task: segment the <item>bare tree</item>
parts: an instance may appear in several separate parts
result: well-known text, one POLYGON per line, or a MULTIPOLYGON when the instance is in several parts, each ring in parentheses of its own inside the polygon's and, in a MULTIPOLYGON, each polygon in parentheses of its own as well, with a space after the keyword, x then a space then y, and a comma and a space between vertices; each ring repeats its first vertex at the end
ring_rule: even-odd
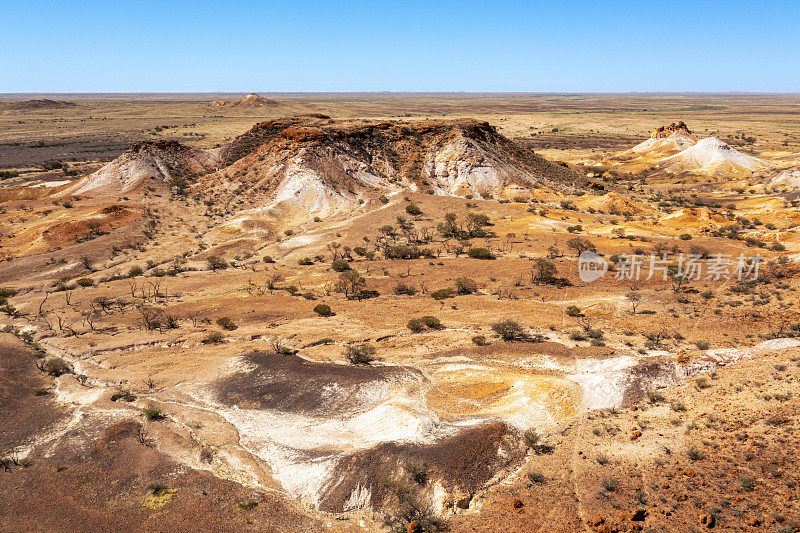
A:
POLYGON ((43 307, 49 296, 49 292, 45 292, 45 296, 44 298, 40 304, 38 310, 38 316, 42 317, 44 316, 43 307))
POLYGON ((136 291, 138 287, 138 285, 135 279, 131 279, 128 281, 129 289, 132 298, 136 299, 136 291))
POLYGON ((271 292, 276 289, 278 284, 282 281, 284 277, 283 274, 276 272, 269 276, 267 280, 266 285, 267 289, 271 292))
POLYGON ((82 312, 83 320, 84 324, 88 326, 91 331, 94 331, 94 325, 95 321, 99 318, 99 311, 93 308, 89 308, 82 312))
POLYGON ((136 306, 137 311, 140 313, 145 329, 151 330, 160 328, 160 323, 158 319, 161 313, 160 308, 148 305, 142 304, 136 306))

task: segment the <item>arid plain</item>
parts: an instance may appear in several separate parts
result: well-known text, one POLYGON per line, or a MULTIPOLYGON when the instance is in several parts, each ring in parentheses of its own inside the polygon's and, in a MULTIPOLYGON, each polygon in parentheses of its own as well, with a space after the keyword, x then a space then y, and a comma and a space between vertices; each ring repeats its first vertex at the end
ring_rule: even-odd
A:
POLYGON ((687 531, 704 529, 794 531, 800 523, 798 404, 800 369, 800 237, 800 97, 793 95, 368 94, 4 95, 0 97, 0 281, 2 292, 0 530, 153 530, 402 531, 687 531))

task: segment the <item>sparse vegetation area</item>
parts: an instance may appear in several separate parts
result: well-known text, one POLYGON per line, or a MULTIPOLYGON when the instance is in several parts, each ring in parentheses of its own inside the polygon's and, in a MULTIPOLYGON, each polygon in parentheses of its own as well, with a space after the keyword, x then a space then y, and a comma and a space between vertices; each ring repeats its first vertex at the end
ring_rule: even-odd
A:
MULTIPOLYGON (((686 531, 712 529, 785 530, 798 524, 796 452, 800 272, 793 186, 772 183, 775 169, 699 173, 662 167, 651 155, 627 152, 639 142, 659 143, 652 117, 683 112, 697 139, 715 136, 737 151, 769 161, 785 142, 800 147, 789 96, 760 95, 755 122, 736 118, 742 108, 757 105, 749 95, 637 95, 624 102, 610 95, 485 96, 404 96, 375 94, 358 97, 285 95, 278 106, 250 110, 201 102, 127 101, 124 118, 112 103, 95 101, 78 112, 0 113, 8 143, 32 127, 49 139, 57 129, 138 127, 118 137, 151 142, 114 148, 126 158, 105 168, 113 178, 137 182, 126 190, 75 193, 71 180, 91 175, 106 164, 87 146, 0 146, 0 155, 64 152, 3 173, 0 310, 9 353, 25 349, 24 363, 0 364, 6 443, 0 455, 7 502, 30 502, 46 483, 81 505, 110 504, 121 516, 142 513, 141 527, 175 528, 169 514, 192 508, 198 528, 218 529, 314 529, 320 516, 347 529, 437 530, 686 531), (114 483, 122 477, 109 463, 146 465, 119 491, 90 475, 101 459, 114 483), (297 175, 313 184, 275 209, 276 185, 297 175), (304 502, 283 507, 283 495, 242 486, 243 478, 255 486, 282 486, 304 502), (127 168, 160 168, 170 176, 119 174, 127 168), (55 177, 64 182, 53 195, 40 185, 55 177), (151 122, 165 108, 181 120, 151 122), (319 498, 320 511, 307 512, 309 494, 319 498), (36 435, 54 435, 44 448, 36 435), (780 108, 780 128, 769 113, 780 108), (535 188, 521 178, 536 175, 535 188), (478 121, 461 119, 480 110, 478 121)), ((54 529, 34 520, 10 529, 54 529)))

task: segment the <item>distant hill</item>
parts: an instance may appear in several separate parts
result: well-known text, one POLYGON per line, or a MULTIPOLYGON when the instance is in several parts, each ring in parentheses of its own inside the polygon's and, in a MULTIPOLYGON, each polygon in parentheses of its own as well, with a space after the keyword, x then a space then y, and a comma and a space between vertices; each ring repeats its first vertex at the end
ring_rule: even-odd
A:
POLYGON ((8 102, 4 102, 0 103, 0 109, 5 110, 33 110, 56 109, 61 109, 65 108, 78 107, 77 103, 69 101, 63 101, 47 99, 31 99, 31 100, 8 102))
POLYGON ((209 103, 209 107, 240 108, 245 108, 249 107, 253 108, 260 107, 277 107, 283 105, 274 100, 262 97, 255 93, 251 93, 246 96, 236 100, 216 100, 209 103))

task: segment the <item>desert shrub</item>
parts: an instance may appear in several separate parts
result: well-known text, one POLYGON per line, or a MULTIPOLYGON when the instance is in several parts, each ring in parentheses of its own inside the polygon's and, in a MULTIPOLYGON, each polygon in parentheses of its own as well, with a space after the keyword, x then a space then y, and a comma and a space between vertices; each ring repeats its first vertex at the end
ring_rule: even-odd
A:
POLYGON ((600 329, 596 329, 590 328, 585 330, 588 337, 594 339, 602 339, 604 334, 602 330, 600 329))
POLYGON ((113 393, 110 399, 115 402, 120 400, 128 402, 132 402, 137 398, 132 394, 129 389, 120 388, 114 393, 113 393))
POLYGON ((356 345, 351 345, 347 347, 345 353, 346 357, 350 363, 358 365, 368 365, 375 360, 374 355, 376 351, 375 347, 367 343, 356 345))
POLYGON ((237 329, 237 325, 227 316, 224 316, 217 319, 216 323, 221 327, 226 330, 233 330, 237 329))
POLYGON ((406 284, 401 282, 396 285, 393 292, 397 295, 410 295, 408 296, 414 295, 417 291, 415 287, 406 284))
POLYGON ((503 340, 507 341, 525 339, 526 335, 522 326, 514 320, 510 319, 504 319, 491 325, 492 330, 496 333, 500 335, 503 340))
POLYGON ((313 260, 309 257, 305 257, 298 260, 298 264, 302 266, 306 266, 311 265, 313 264, 313 260))
POLYGON ((333 315, 331 308, 328 304, 321 303, 317 305, 313 308, 314 312, 323 317, 328 317, 333 315))
POLYGON ((209 269, 215 272, 218 270, 227 268, 228 264, 226 260, 219 256, 213 255, 207 258, 207 265, 209 269))
POLYGON ((56 357, 48 360, 42 366, 42 370, 46 373, 54 377, 57 377, 67 373, 71 372, 71 368, 69 364, 64 360, 60 358, 56 357))
POLYGON ((682 234, 678 237, 682 240, 691 240, 693 235, 686 233, 682 234))
POLYGON ((225 336, 220 332, 216 331, 212 331, 203 338, 202 343, 205 344, 216 344, 222 342, 225 336))
POLYGON ((649 402, 654 404, 659 403, 665 400, 664 395, 657 391, 653 390, 649 390, 645 393, 648 398, 649 402))
POLYGON ((477 283, 473 279, 466 277, 461 277, 456 279, 454 283, 455 283, 457 294, 461 295, 472 294, 476 293, 478 290, 477 283))
POLYGON ((413 245, 402 245, 388 246, 384 247, 384 254, 387 259, 416 259, 428 254, 418 247, 413 245))
POLYGON ((709 250, 702 246, 696 244, 692 244, 689 248, 689 254, 695 256, 702 258, 709 258, 709 250))
POLYGON ((413 482, 419 485, 425 485, 427 481, 428 477, 428 470, 424 464, 418 464, 410 461, 405 464, 404 468, 411 478, 413 482))
POLYGON ((285 291, 292 295, 296 295, 299 294, 299 288, 295 285, 289 285, 284 288, 285 291))
POLYGON ((608 492, 615 492, 619 487, 619 481, 614 478, 604 478, 601 482, 601 487, 603 491, 608 492))
POLYGON ((444 328, 439 319, 433 316, 426 315, 420 318, 426 326, 430 329, 440 330, 444 328))
POLYGON ((523 440, 527 448, 535 448, 538 444, 541 438, 535 428, 528 428, 523 434, 523 440))
POLYGON ((581 316, 581 313, 580 308, 574 305, 571 305, 567 307, 565 311, 568 316, 572 317, 576 317, 581 316))
POLYGON ((263 258, 263 262, 266 263, 275 263, 275 261, 272 256, 266 255, 263 258))
POLYGON ((366 299, 376 298, 380 295, 379 291, 370 289, 362 289, 354 293, 354 298, 360 301, 366 299))
POLYGON ((414 333, 418 333, 424 331, 426 328, 423 322, 418 318, 411 318, 407 323, 407 328, 414 333))
POLYGON ((472 247, 467 251, 467 255, 471 258, 484 260, 495 259, 495 257, 488 248, 476 247, 472 247))
POLYGON ((0 300, 5 300, 8 298, 15 296, 18 292, 17 290, 9 288, 0 288, 0 300))
POLYGON ((587 337, 584 333, 580 331, 578 331, 570 333, 569 338, 574 341, 585 341, 587 337))
POLYGON ((693 446, 690 446, 687 451, 687 456, 688 456, 690 460, 695 461, 702 460, 704 457, 703 453, 700 450, 693 446))
POLYGON ((379 201, 383 204, 387 204, 389 202, 389 198, 384 195, 383 195, 379 197, 379 201))
POLYGON ((131 266, 128 272, 128 277, 132 278, 140 275, 143 273, 143 269, 141 266, 136 265, 132 266, 131 266))
POLYGON ((480 346, 485 346, 489 344, 485 336, 481 335, 477 335, 472 337, 472 341, 475 345, 480 346))
POLYGON ((527 473, 527 477, 532 484, 543 484, 546 480, 545 475, 538 471, 532 471, 527 473))
POLYGON ((708 350, 710 346, 710 343, 706 341, 697 341, 696 340, 695 345, 699 350, 708 350))
POLYGON ((687 409, 683 403, 678 401, 675 401, 670 404, 671 409, 676 412, 685 412, 687 409))
POLYGON ((331 262, 331 267, 333 271, 339 272, 343 272, 350 269, 349 263, 346 259, 338 258, 331 262))
POLYGON ((249 511, 253 509, 258 506, 258 502, 251 500, 242 500, 237 502, 237 506, 241 509, 245 511, 249 511))
POLYGON ((437 300, 443 300, 449 298, 455 297, 455 291, 449 287, 444 289, 439 289, 431 293, 431 297, 437 300))
POLYGON ((422 214, 422 210, 416 205, 414 204, 410 204, 405 207, 406 214, 407 213, 413 216, 418 216, 422 214))
POLYGON ((84 288, 93 286, 95 283, 91 278, 85 277, 77 280, 76 282, 79 286, 84 287, 84 288))
POLYGON ((410 319, 407 324, 407 327, 413 332, 417 333, 426 329, 439 330, 444 329, 444 328, 439 319, 433 316, 422 316, 424 317, 410 319))
POLYGON ((164 417, 163 413, 155 406, 147 406, 143 411, 144 417, 149 421, 155 421, 163 419, 164 417))

